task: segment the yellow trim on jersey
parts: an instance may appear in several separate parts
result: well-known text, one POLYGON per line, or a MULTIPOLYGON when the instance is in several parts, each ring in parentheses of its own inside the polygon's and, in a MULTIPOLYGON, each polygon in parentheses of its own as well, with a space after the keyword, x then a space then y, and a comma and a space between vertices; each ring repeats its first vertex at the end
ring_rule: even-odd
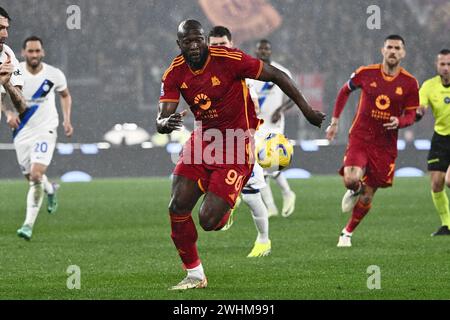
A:
POLYGON ((244 105, 245 109, 245 113, 247 125, 247 129, 249 130, 250 129, 250 125, 248 115, 248 106, 247 102, 248 94, 248 88, 246 83, 245 80, 241 80, 241 82, 243 89, 244 105))
POLYGON ((210 47, 210 52, 219 53, 227 54, 236 56, 237 57, 242 57, 242 53, 240 52, 234 52, 223 49, 222 48, 210 47))
POLYGON ((435 120, 435 124, 434 129, 438 134, 446 136, 446 135, 450 135, 450 88, 443 87, 440 76, 436 76, 424 82, 419 92, 420 98, 420 105, 426 107, 431 107, 435 120))
POLYGON ((183 56, 181 56, 176 58, 175 58, 169 67, 165 72, 163 75, 162 80, 164 81, 167 77, 170 72, 176 67, 181 66, 185 61, 183 56))
POLYGON ((215 53, 211 52, 211 56, 224 57, 225 57, 239 61, 243 60, 242 59, 242 57, 236 57, 231 55, 225 54, 215 53))
POLYGON ((160 99, 159 102, 162 103, 178 103, 179 101, 179 99, 160 99))

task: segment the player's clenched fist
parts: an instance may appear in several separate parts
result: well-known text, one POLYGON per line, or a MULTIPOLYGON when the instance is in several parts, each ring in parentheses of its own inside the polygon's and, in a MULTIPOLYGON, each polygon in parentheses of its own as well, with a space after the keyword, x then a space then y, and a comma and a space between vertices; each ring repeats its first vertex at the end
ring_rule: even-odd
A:
POLYGON ((326 114, 320 111, 316 110, 312 110, 312 111, 306 114, 305 115, 305 116, 309 123, 310 123, 315 126, 320 128, 326 116, 326 114))

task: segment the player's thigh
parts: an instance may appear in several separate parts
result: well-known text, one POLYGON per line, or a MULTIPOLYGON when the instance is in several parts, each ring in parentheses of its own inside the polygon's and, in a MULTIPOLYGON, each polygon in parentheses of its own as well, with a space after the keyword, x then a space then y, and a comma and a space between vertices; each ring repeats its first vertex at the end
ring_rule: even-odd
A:
POLYGON ((245 184, 244 189, 251 189, 253 190, 266 188, 267 184, 265 180, 263 168, 257 163, 255 163, 254 166, 253 170, 247 183, 245 184))
POLYGON ((49 131, 37 136, 33 143, 31 147, 30 160, 32 168, 34 164, 38 164, 43 166, 36 166, 36 168, 48 167, 51 163, 56 145, 57 137, 55 131, 49 131))
POLYGON ((219 168, 217 168, 211 173, 209 183, 208 191, 213 193, 221 198, 228 203, 232 209, 235 205, 236 201, 243 188, 248 181, 251 175, 253 169, 253 165, 241 164, 243 165, 229 165, 219 168))
POLYGON ((14 144, 16 153, 17 160, 20 168, 23 175, 27 176, 30 174, 31 170, 31 154, 33 143, 35 141, 28 139, 16 139, 18 140, 14 140, 14 144))
POLYGON ((171 200, 169 205, 169 209, 172 214, 184 214, 192 211, 194 208, 198 200, 203 194, 198 185, 197 181, 183 176, 174 175, 172 186, 172 195, 171 200))
POLYGON ((395 152, 389 152, 384 148, 374 148, 370 152, 369 159, 369 163, 367 167, 366 174, 366 184, 374 188, 384 188, 391 187, 393 183, 395 172, 396 162, 396 156, 395 152))
POLYGON ((443 191, 444 187, 444 184, 446 180, 446 172, 440 171, 430 171, 430 174, 431 188, 434 193, 443 191))
POLYGON ((356 143, 350 143, 347 148, 344 158, 343 168, 342 173, 345 181, 352 182, 361 180, 363 178, 368 161, 368 156, 366 147, 364 144, 356 143))
POLYGON ((450 165, 447 170, 445 178, 445 182, 448 188, 449 187, 450 189, 450 165))

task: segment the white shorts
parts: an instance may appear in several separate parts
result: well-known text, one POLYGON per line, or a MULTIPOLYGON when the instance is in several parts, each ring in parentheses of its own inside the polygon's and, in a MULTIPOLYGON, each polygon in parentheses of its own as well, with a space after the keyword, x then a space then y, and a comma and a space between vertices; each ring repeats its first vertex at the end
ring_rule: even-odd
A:
POLYGON ((18 162, 23 174, 26 175, 31 173, 31 165, 35 163, 47 166, 51 163, 56 144, 57 138, 56 130, 47 130, 43 133, 27 138, 22 138, 19 136, 14 139, 14 143, 18 162))
POLYGON ((250 190, 254 191, 259 190, 265 187, 266 187, 266 181, 265 183, 263 168, 257 163, 255 163, 253 171, 250 178, 245 186, 243 190, 250 190))

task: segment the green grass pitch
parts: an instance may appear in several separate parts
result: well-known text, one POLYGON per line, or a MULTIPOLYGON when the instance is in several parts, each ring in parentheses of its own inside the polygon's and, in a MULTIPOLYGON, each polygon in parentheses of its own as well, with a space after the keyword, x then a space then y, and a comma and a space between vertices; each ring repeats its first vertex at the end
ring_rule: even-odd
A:
MULTIPOLYGON (((27 186, 24 181, 0 182, 1 208, 0 239, 0 299, 263 299, 450 299, 450 237, 431 238, 430 234, 439 227, 439 218, 433 207, 427 178, 397 179, 394 188, 380 191, 375 198, 372 210, 354 234, 352 248, 336 248, 338 236, 349 216, 340 213, 340 200, 345 190, 339 177, 317 177, 309 180, 291 181, 293 188, 297 193, 297 209, 290 218, 274 218, 270 220, 270 235, 272 242, 272 256, 258 259, 246 259, 256 237, 256 231, 249 212, 244 203, 239 207, 235 224, 228 232, 207 233, 199 229, 199 250, 209 281, 208 289, 183 292, 171 292, 166 290, 184 277, 179 258, 170 238, 170 227, 167 208, 170 192, 170 181, 166 179, 100 180, 86 184, 63 184, 59 194, 59 212, 52 217, 42 208, 31 243, 17 237, 15 231, 23 223, 27 186), (71 264, 81 268, 81 290, 69 290, 66 286, 68 275, 66 271, 71 264), (381 290, 367 289, 367 268, 372 265, 379 266, 381 273, 381 290)), ((281 200, 279 193, 275 193, 279 205, 281 200)))

